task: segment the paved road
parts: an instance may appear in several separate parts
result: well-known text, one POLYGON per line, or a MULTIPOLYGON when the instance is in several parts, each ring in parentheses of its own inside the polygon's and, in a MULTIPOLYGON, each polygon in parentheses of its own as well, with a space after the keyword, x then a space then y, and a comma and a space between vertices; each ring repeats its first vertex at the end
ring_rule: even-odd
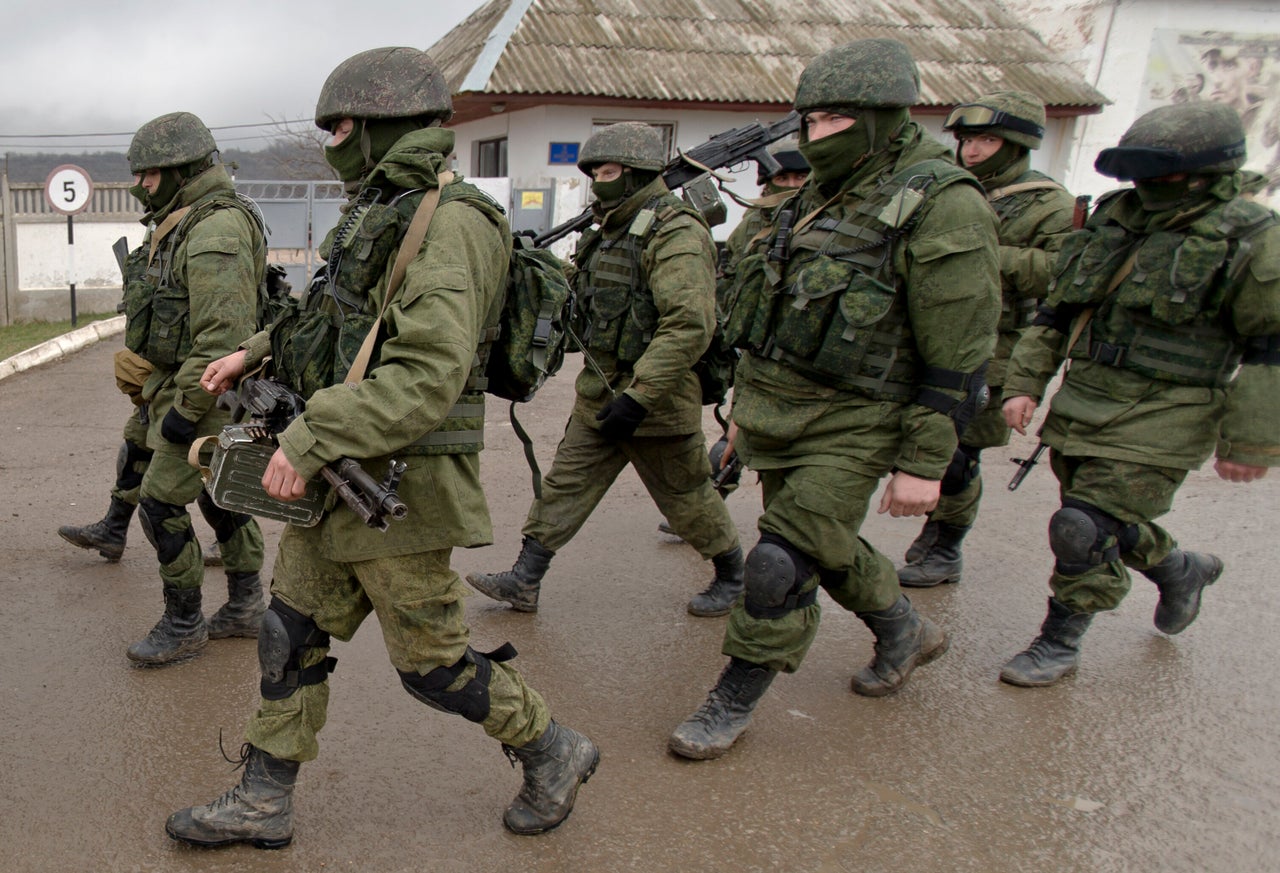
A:
MULTIPOLYGON (((1013 689, 995 681, 1000 664, 1030 641, 1043 615, 1049 559, 1042 530, 1055 505, 1052 475, 1043 467, 1013 496, 1002 488, 1012 468, 1001 451, 989 452, 989 494, 960 585, 914 594, 916 604, 952 632, 952 650, 893 697, 871 701, 849 693, 848 678, 871 655, 871 637, 860 622, 827 602, 823 626, 801 672, 777 680, 738 747, 720 762, 690 763, 667 755, 665 737, 700 701, 720 669, 721 619, 693 619, 683 605, 710 575, 690 548, 656 532, 659 516, 633 475, 624 476, 580 536, 555 558, 537 615, 514 614, 478 596, 467 607, 478 648, 512 641, 522 653, 518 662, 561 720, 593 735, 604 757, 569 823, 543 838, 517 838, 503 831, 499 816, 521 781, 494 744, 472 725, 422 707, 402 691, 372 623, 335 651, 339 659, 321 757, 300 772, 295 844, 281 852, 186 850, 165 838, 162 822, 172 809, 211 799, 237 779, 218 752, 219 731, 232 751, 256 697, 256 651, 250 640, 215 641, 191 662, 160 669, 134 668, 123 651, 155 622, 162 606, 153 557, 136 523, 123 561, 115 565, 65 545, 53 532, 60 523, 95 521, 103 511, 127 401, 115 392, 109 367, 118 337, 0 382, 0 871, 84 871, 747 871, 1264 871, 1280 865, 1280 673, 1274 666, 1278 475, 1254 486, 1228 486, 1208 472, 1192 475, 1167 522, 1189 548, 1212 548, 1227 558, 1227 574, 1208 594, 1201 621, 1175 639, 1150 626, 1156 591, 1141 578, 1122 607, 1093 623, 1079 676, 1047 690, 1013 689)), ((531 491, 522 453, 499 403, 490 410, 484 473, 498 538, 495 546, 454 554, 460 572, 510 566, 531 491)), ((522 413, 546 469, 570 402, 571 380, 564 374, 522 413)), ((919 523, 876 517, 865 535, 897 558, 919 523)), ((759 490, 747 483, 728 504, 746 544, 752 544, 759 490)), ((221 574, 210 570, 205 611, 224 599, 221 574)), ((267 524, 269 561, 280 529, 267 524)))

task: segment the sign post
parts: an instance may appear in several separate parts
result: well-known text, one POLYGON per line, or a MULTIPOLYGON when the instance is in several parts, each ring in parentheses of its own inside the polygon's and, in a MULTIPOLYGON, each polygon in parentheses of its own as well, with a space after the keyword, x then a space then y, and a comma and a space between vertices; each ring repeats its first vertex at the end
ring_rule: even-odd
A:
POLYGON ((78 166, 66 164, 57 167, 49 173, 45 185, 45 197, 51 208, 67 216, 68 252, 68 267, 67 272, 70 291, 70 303, 71 323, 73 327, 77 324, 76 289, 76 278, 74 252, 74 235, 73 216, 87 208, 91 200, 93 189, 93 184, 87 172, 78 166))

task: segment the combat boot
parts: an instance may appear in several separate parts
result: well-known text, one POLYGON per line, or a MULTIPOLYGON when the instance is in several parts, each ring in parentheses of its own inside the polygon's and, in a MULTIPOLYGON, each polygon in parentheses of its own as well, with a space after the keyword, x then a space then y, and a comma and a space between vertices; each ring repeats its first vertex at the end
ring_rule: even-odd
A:
POLYGON ((1070 608, 1051 597, 1048 601, 1048 610, 1039 634, 1027 649, 1013 657, 1001 670, 1000 679, 1006 683, 1027 687, 1039 687, 1051 685, 1065 677, 1073 674, 1078 670, 1080 641, 1093 619, 1093 613, 1071 613, 1070 608))
POLYGON ((573 808, 578 788, 594 774, 600 759, 599 750, 590 739, 569 728, 558 725, 553 719, 541 737, 524 747, 516 748, 504 744, 503 749, 514 767, 517 760, 523 765, 523 787, 503 815, 504 824, 511 832, 522 835, 539 834, 555 828, 568 817, 573 808))
POLYGON ((971 528, 953 525, 943 522, 935 522, 936 528, 933 542, 922 557, 903 566, 898 572, 899 583, 903 586, 924 588, 946 583, 959 583, 963 564, 960 545, 971 528))
POLYGON ((909 564, 921 560, 927 553, 937 539, 939 523, 932 520, 927 520, 916 538, 909 546, 904 556, 905 562, 909 564))
POLYGON ((65 540, 84 549, 97 550, 101 556, 112 562, 119 561, 124 549, 130 522, 137 506, 112 496, 105 518, 86 526, 75 526, 67 525, 59 527, 57 533, 65 540))
POLYGON ((691 599, 686 609, 690 614, 701 617, 712 617, 726 615, 743 592, 744 557, 740 546, 736 546, 731 550, 711 558, 716 573, 708 588, 691 599))
POLYGON ((127 658, 148 665, 163 665, 197 652, 205 646, 208 640, 207 627, 201 611, 201 588, 182 589, 166 584, 164 588, 165 611, 161 618, 145 638, 131 645, 127 651, 127 658))
POLYGON ((518 612, 536 612, 541 580, 547 571, 554 553, 543 546, 535 539, 526 536, 523 540, 521 552, 511 570, 495 574, 471 573, 465 579, 474 588, 492 599, 508 602, 518 612))
POLYGON ((1224 568, 1223 561, 1211 554, 1185 551, 1175 548, 1158 564, 1142 572, 1157 585, 1160 595, 1154 615, 1154 625, 1163 633, 1174 635, 1186 629, 1196 618, 1200 609, 1202 590, 1219 578, 1224 568))
POLYGON ((180 810, 169 817, 165 826, 166 833, 173 839, 196 846, 211 847, 247 842, 260 849, 276 849, 286 847, 293 838, 293 794, 300 763, 277 758, 246 743, 242 750, 243 775, 240 783, 209 804, 180 810))
POLYGON ((945 631, 928 619, 919 615, 905 596, 900 595, 897 601, 887 609, 857 615, 875 635, 874 658, 867 666, 855 673, 851 680, 851 689, 860 695, 876 697, 887 695, 901 688, 915 668, 934 660, 948 649, 950 641, 945 631))
POLYGON ((266 609, 260 577, 257 572, 227 572, 228 600, 207 621, 208 637, 212 639, 232 637, 243 637, 256 638, 266 609))
POLYGON ((750 723, 754 708, 777 674, 777 671, 734 657, 724 669, 717 683, 701 706, 684 722, 675 729, 669 739, 668 746, 672 752, 683 757, 698 760, 715 759, 725 754, 750 723))

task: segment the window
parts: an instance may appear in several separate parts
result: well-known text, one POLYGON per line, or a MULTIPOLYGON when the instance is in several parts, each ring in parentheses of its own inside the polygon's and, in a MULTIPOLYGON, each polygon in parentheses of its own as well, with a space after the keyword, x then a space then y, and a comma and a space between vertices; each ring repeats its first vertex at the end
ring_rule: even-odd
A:
MULTIPOLYGON (((642 121, 657 130, 662 140, 666 160, 670 159, 674 150, 674 136, 675 124, 667 122, 642 121)), ((593 135, 609 125, 626 121, 633 121, 637 119, 614 119, 610 120, 593 120, 591 132, 593 135)))
POLYGON ((507 177, 508 173, 508 142, 507 137, 486 140, 475 143, 475 154, 473 164, 474 176, 481 178, 507 177))

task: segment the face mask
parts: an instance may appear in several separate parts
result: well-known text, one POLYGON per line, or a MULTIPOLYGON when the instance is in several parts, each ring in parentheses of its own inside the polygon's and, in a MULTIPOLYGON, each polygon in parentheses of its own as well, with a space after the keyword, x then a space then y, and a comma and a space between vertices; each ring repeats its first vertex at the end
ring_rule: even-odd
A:
MULTIPOLYGON (((1027 149, 1006 139, 996 151, 986 159, 966 168, 978 179, 985 179, 999 174, 1021 158, 1027 149)), ((964 167, 963 162, 958 157, 957 163, 964 167)))
POLYGON ((871 149, 864 124, 856 123, 852 126, 816 141, 801 143, 799 149, 811 168, 810 172, 820 186, 827 187, 840 184, 849 176, 854 164, 871 149))
POLYGON ((171 168, 161 169, 160 182, 154 194, 147 195, 143 201, 148 210, 154 212, 161 211, 171 203, 177 195, 180 185, 175 173, 171 168))
POLYGON ((146 190, 141 183, 131 186, 128 190, 129 194, 141 203, 144 207, 148 207, 148 200, 149 196, 146 190))
POLYGON ((613 180, 607 182, 593 181, 591 185, 591 191, 603 207, 610 208, 617 205, 625 196, 627 180, 625 174, 613 180))
POLYGON ((324 146, 325 161, 338 173, 340 180, 347 182, 358 181, 365 173, 365 158, 361 145, 363 122, 357 118, 349 134, 336 146, 324 146))
POLYGON ((1172 210, 1188 204, 1198 192, 1191 189, 1191 176, 1178 181, 1136 180, 1134 186, 1145 210, 1152 212, 1158 212, 1172 210))

